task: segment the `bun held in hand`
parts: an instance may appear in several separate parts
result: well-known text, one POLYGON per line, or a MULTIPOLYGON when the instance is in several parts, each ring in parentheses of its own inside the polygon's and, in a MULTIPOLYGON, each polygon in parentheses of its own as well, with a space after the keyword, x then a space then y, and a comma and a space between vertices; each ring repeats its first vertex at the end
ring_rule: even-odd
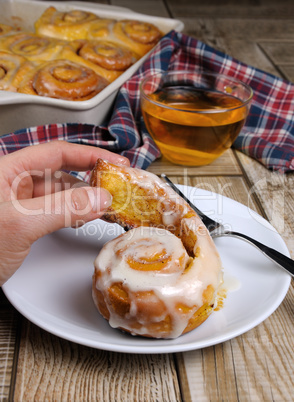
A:
POLYGON ((222 267, 220 257, 206 228, 198 216, 185 201, 155 175, 142 170, 114 165, 99 159, 92 173, 91 185, 105 188, 113 195, 113 203, 104 216, 107 221, 118 223, 129 230, 116 238, 105 244, 95 261, 93 280, 93 299, 99 311, 109 322, 112 327, 119 328, 134 335, 158 338, 175 338, 196 328, 206 320, 215 308, 217 292, 222 282, 222 267))

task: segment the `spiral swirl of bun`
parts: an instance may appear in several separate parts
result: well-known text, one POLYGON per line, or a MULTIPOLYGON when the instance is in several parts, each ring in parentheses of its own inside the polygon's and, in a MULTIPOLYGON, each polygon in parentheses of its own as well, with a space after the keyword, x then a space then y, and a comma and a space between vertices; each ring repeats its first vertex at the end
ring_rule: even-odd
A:
POLYGON ((128 48, 137 54, 137 56, 141 57, 151 50, 162 36, 162 32, 152 23, 130 19, 126 20, 118 20, 105 18, 101 18, 95 14, 85 11, 79 10, 75 10, 68 12, 62 12, 55 9, 56 8, 52 6, 45 10, 45 11, 35 23, 35 30, 37 34, 67 40, 85 39, 106 40, 114 42, 128 48))
POLYGON ((22 79, 29 73, 27 72, 32 71, 33 65, 27 61, 24 57, 6 52, 0 51, 0 90, 4 90, 9 91, 16 92, 22 79))
POLYGON ((81 40, 71 41, 71 46, 64 49, 63 54, 66 59, 70 60, 93 70, 99 75, 103 77, 110 82, 114 81, 118 77, 129 67, 136 61, 136 56, 128 49, 109 41, 81 40))
POLYGON ((67 43, 62 41, 44 37, 39 36, 32 33, 21 32, 15 34, 0 38, 0 49, 8 51, 12 53, 20 55, 31 61, 49 61, 55 59, 62 58, 64 50, 66 49, 67 43))
POLYGON ((151 50, 159 40, 161 38, 162 34, 158 28, 154 25, 146 22, 133 20, 120 20, 122 21, 117 21, 113 28, 113 33, 116 39, 123 43, 138 54, 138 55, 142 56, 151 50))
MULTIPOLYGON (((28 76, 23 74, 24 79, 19 81, 17 86, 7 86, 3 80, 2 90, 16 90, 21 93, 52 97, 67 100, 86 100, 93 97, 109 84, 115 80, 153 48, 163 35, 158 28, 150 23, 132 20, 120 20, 109 18, 102 18, 95 14, 84 10, 74 9, 70 11, 58 11, 54 6, 49 6, 35 22, 35 32, 22 31, 7 24, 0 24, 0 51, 6 52, 26 58, 27 62, 34 64, 34 72, 29 72, 28 76), (47 62, 60 60, 67 61, 85 68, 79 78, 88 83, 83 86, 86 90, 77 89, 78 84, 74 80, 71 86, 64 77, 60 78, 60 67, 58 73, 59 77, 52 77, 51 73, 45 72, 47 62), (92 70, 92 75, 84 72, 90 69, 92 70), (98 85, 93 83, 99 79, 98 85), (45 84, 45 78, 50 80, 45 84), (87 80, 84 79, 87 74, 87 80)), ((67 68, 67 75, 73 74, 74 68, 67 68)), ((2 71, 7 62, 4 56, 2 62, 2 71)), ((5 82, 10 81, 6 77, 5 82)))
POLYGON ((99 20, 99 17, 90 12, 81 10, 73 10, 66 12, 59 11, 54 7, 48 7, 35 23, 35 30, 37 34, 66 40, 85 39, 88 37, 88 31, 93 21, 99 20))
POLYGON ((113 165, 100 159, 92 173, 91 185, 105 188, 113 195, 113 203, 104 216, 107 221, 117 223, 130 230, 105 244, 96 259, 93 280, 93 296, 94 302, 100 312, 109 322, 112 327, 119 328, 136 335, 158 338, 175 338, 197 327, 205 321, 214 309, 218 289, 222 282, 222 268, 219 255, 207 230, 198 216, 182 198, 156 176, 146 171, 113 165))
POLYGON ((87 33, 87 39, 91 39, 100 40, 104 39, 105 40, 109 40, 113 39, 111 34, 112 32, 112 28, 116 21, 115 19, 106 19, 100 18, 92 22, 87 33))
POLYGON ((60 99, 76 101, 83 101, 93 97, 109 84, 103 77, 97 75, 93 70, 67 60, 57 60, 43 64, 32 71, 27 76, 22 82, 17 92, 60 99))
POLYGON ((108 70, 113 70, 124 71, 133 64, 136 60, 133 53, 129 50, 113 42, 107 41, 86 41, 79 51, 79 55, 85 59, 90 61, 95 64, 99 65, 104 68, 108 70))

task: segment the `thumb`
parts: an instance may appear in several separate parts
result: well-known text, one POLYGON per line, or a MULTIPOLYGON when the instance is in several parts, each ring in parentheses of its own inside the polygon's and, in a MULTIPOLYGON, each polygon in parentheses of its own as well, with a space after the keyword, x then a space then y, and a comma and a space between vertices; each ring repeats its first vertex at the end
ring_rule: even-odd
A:
POLYGON ((43 236, 65 227, 76 226, 80 226, 85 223, 101 217, 106 209, 111 205, 112 197, 110 193, 106 190, 101 188, 87 187, 78 187, 40 197, 23 200, 14 200, 13 205, 16 210, 19 217, 19 223, 24 231, 26 227, 27 240, 31 243, 43 236))

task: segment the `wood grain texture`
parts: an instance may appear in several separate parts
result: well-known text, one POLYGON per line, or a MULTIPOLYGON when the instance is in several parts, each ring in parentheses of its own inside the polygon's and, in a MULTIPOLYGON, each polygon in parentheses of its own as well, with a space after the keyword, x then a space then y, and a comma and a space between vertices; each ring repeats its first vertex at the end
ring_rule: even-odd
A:
POLYGON ((141 1, 135 0, 111 0, 111 4, 117 6, 125 7, 130 9, 133 11, 141 13, 148 15, 168 18, 171 16, 170 15, 164 1, 160 0, 139 0, 141 1))
POLYGON ((149 166, 147 170, 156 174, 160 174, 164 173, 169 176, 185 176, 196 175, 201 176, 224 175, 241 175, 241 170, 232 150, 233 149, 229 149, 219 158, 210 164, 210 165, 194 167, 182 166, 173 164, 167 160, 163 156, 154 162, 149 166))
POLYGON ((175 401, 180 399, 179 389, 173 356, 168 354, 158 355, 139 355, 112 353, 81 346, 56 337, 27 322, 23 328, 17 371, 17 377, 14 397, 16 401, 86 401, 125 401, 129 400, 138 401, 147 401, 166 400, 175 401))
POLYGON ((231 340, 215 346, 183 354, 182 358, 189 386, 187 390, 189 398, 194 401, 274 401, 293 401, 293 385, 291 349, 293 345, 292 336, 286 325, 291 323, 289 319, 290 310, 285 314, 282 307, 281 308, 262 324, 243 335, 231 340), (282 327, 273 324, 282 323, 282 327))
POLYGON ((20 319, 19 315, 10 304, 3 293, 2 289, 0 289, 0 401, 8 400, 10 391, 11 380, 13 376, 13 368, 15 352, 17 332, 18 323, 20 319))
POLYGON ((237 155, 245 169, 247 177, 250 183, 250 194, 255 195, 258 199, 268 220, 275 228, 283 238, 286 243, 292 257, 294 259, 294 195, 293 191, 294 185, 294 178, 293 174, 286 175, 270 172, 260 164, 238 151, 237 155))
POLYGON ((229 18, 257 20, 262 19, 279 19, 286 20, 293 19, 289 11, 293 9, 293 2, 290 0, 281 0, 280 2, 275 0, 245 0, 237 2, 233 0, 217 1, 219 0, 209 0, 204 2, 197 0, 193 1, 189 0, 184 0, 180 1, 176 0, 168 0, 168 4, 173 16, 194 18, 205 17, 215 17, 225 19, 229 18))

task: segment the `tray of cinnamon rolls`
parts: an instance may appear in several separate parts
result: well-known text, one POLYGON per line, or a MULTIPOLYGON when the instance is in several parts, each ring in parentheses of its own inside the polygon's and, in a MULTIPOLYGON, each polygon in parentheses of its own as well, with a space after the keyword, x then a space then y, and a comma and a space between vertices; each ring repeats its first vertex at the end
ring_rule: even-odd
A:
POLYGON ((181 30, 184 26, 179 20, 153 17, 136 13, 124 8, 80 2, 53 3, 23 0, 4 0, 1 4, 0 29, 0 101, 1 135, 26 127, 54 123, 77 122, 95 124, 101 124, 108 115, 118 89, 136 70, 164 35, 171 30, 181 30))

